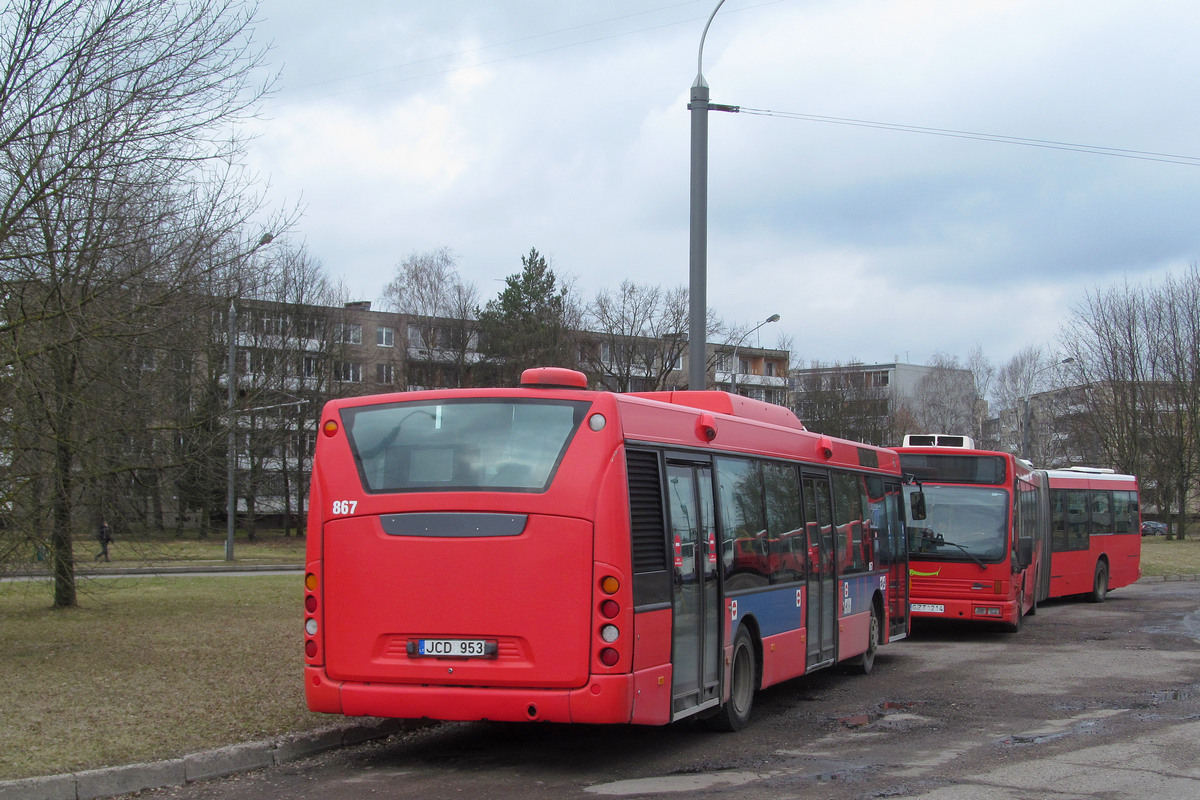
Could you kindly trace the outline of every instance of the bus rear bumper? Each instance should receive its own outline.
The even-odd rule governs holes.
[[[633,675],[594,675],[583,688],[572,690],[435,686],[345,682],[331,681],[320,667],[305,667],[306,697],[310,710],[352,716],[370,716],[407,719],[428,719],[462,721],[482,720],[516,722],[630,723],[633,697]]]

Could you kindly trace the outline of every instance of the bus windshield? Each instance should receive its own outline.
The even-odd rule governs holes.
[[[344,408],[342,418],[365,491],[370,493],[451,490],[515,491],[540,492],[548,489],[561,458],[589,408],[589,402],[491,398],[434,402],[407,402]]]
[[[1007,490],[992,488],[932,485],[924,484],[923,489],[926,501],[927,518],[909,528],[909,549],[911,557],[921,559],[933,557],[954,560],[1001,561],[1008,553],[1007,521],[1010,502]]]

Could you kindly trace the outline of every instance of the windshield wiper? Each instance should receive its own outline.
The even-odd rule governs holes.
[[[947,541],[939,534],[937,543],[940,545],[950,546],[958,549],[978,565],[981,570],[986,571],[987,567],[983,561],[965,547],[956,543]]]

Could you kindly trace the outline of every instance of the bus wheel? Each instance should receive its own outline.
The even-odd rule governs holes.
[[[1093,588],[1088,597],[1089,602],[1100,603],[1105,601],[1108,591],[1108,569],[1105,562],[1101,561],[1097,563],[1095,572]]]
[[[735,637],[732,655],[730,697],[729,701],[723,705],[715,715],[705,720],[706,725],[712,729],[731,732],[740,730],[745,727],[749,720],[757,685],[757,671],[755,650],[750,636],[743,626]]]
[[[854,662],[864,676],[870,674],[873,668],[880,641],[881,624],[877,610],[873,607],[869,626],[867,648],[861,656],[857,657]]]

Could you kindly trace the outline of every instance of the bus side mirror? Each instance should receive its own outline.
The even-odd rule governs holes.
[[[910,520],[917,521],[925,520],[927,515],[925,499],[923,491],[915,491],[910,496]]]
[[[1032,537],[1023,537],[1018,540],[1018,551],[1017,555],[1019,567],[1023,568],[1029,566],[1033,560],[1033,541]]]

